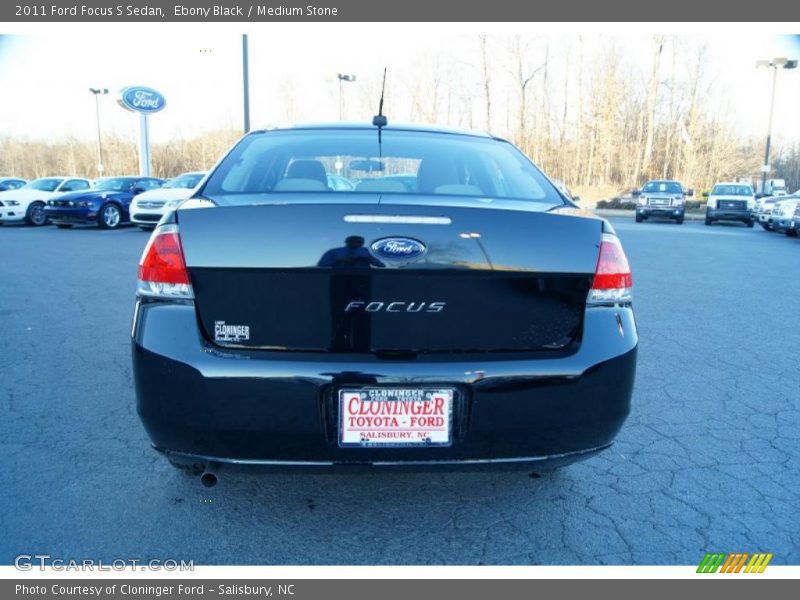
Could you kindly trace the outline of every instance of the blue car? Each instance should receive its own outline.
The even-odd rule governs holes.
[[[45,211],[46,217],[60,228],[69,228],[76,224],[97,224],[100,228],[113,229],[130,220],[129,209],[132,200],[137,194],[161,187],[165,180],[149,177],[126,176],[100,179],[88,190],[60,195],[48,201]]]

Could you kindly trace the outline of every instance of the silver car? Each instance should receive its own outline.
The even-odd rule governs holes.
[[[793,231],[796,236],[796,229],[792,229],[791,225],[796,210],[800,202],[800,196],[793,195],[783,197],[778,201],[774,203],[771,217],[772,221],[771,225],[774,230],[781,233],[785,233],[791,236]]]

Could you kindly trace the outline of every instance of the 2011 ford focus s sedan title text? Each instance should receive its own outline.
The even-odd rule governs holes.
[[[166,215],[152,235],[140,261],[133,331],[133,361],[139,414],[154,445],[176,466],[194,469],[225,464],[277,467],[552,467],[584,458],[609,446],[629,413],[638,339],[631,302],[632,276],[622,246],[610,224],[575,207],[513,144],[487,135],[413,126],[339,125],[264,130],[247,134],[227,153],[188,202]],[[330,175],[349,178],[353,188],[335,192],[328,184]]]

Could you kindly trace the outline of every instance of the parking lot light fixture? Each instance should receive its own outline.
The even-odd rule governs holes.
[[[798,65],[798,60],[784,57],[777,57],[770,60],[763,59],[756,61],[756,68],[773,68],[773,76],[769,115],[767,136],[764,161],[762,169],[762,183],[761,190],[762,194],[766,186],[766,182],[769,172],[769,160],[771,141],[771,137],[774,109],[776,83],[777,79],[777,73],[779,68],[786,69],[795,69]]]
[[[344,110],[343,87],[343,82],[348,82],[352,83],[356,81],[356,76],[352,74],[346,74],[338,73],[337,77],[339,84],[339,121],[343,120],[344,116]]]
[[[96,107],[96,119],[97,139],[98,159],[98,163],[97,167],[99,176],[102,177],[104,169],[103,162],[100,121],[99,104],[99,96],[108,94],[108,88],[89,88],[90,93],[94,95]]]

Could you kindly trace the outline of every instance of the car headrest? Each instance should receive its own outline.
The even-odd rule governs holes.
[[[286,179],[312,179],[321,182],[326,188],[328,187],[327,176],[324,166],[320,161],[316,160],[302,159],[304,160],[296,160],[289,165],[287,172]]]
[[[448,185],[456,185],[461,183],[456,166],[452,159],[441,157],[430,157],[424,159],[420,165],[417,174],[418,189],[420,193],[436,193],[436,188]]]

